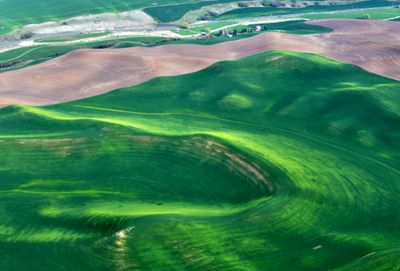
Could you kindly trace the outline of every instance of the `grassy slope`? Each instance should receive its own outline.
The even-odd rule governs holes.
[[[176,5],[168,5],[153,7],[149,7],[144,9],[145,12],[160,22],[164,23],[171,22],[178,20],[183,17],[186,13],[190,11],[199,9],[205,6],[216,4],[227,3],[232,2],[236,2],[237,0],[214,0],[210,1],[201,1],[193,3],[182,4]]]
[[[254,8],[245,8],[229,11],[218,16],[217,15],[217,19],[228,19],[239,18],[254,17],[276,15],[284,15],[301,13],[316,12],[342,11],[348,9],[367,8],[380,7],[391,6],[392,2],[384,0],[370,0],[366,1],[350,4],[340,5],[331,5],[333,6],[325,5],[315,5],[309,6],[302,8],[272,8],[268,7]]]
[[[142,8],[150,5],[157,4],[161,5],[197,2],[197,0],[154,0],[150,2],[147,0],[110,0],[106,1],[88,0],[83,1],[77,0],[71,0],[67,1],[61,0],[37,0],[33,1],[25,0],[4,0],[0,2],[0,34],[3,34],[21,26],[27,24],[49,21],[59,20],[75,16],[107,12],[119,12],[129,10]]]
[[[146,83],[85,100],[49,107],[9,107],[0,111],[0,184],[2,195],[0,199],[0,270],[54,270],[306,270],[394,270],[399,256],[399,167],[400,83],[364,72],[357,68],[313,55],[283,52],[270,52],[231,62],[222,62],[200,72],[176,77],[157,78]]]

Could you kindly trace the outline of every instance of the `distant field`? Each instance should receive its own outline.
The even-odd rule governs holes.
[[[297,20],[295,21],[289,21],[277,23],[266,24],[260,25],[266,27],[268,32],[269,31],[276,31],[288,33],[293,34],[311,34],[328,33],[332,31],[332,29],[320,26],[314,25],[305,24],[305,21],[301,20]]]
[[[231,19],[235,18],[258,17],[262,16],[283,15],[313,12],[343,11],[348,9],[367,8],[381,7],[392,6],[393,2],[382,0],[371,0],[367,1],[359,2],[353,4],[339,5],[315,5],[309,6],[302,8],[272,8],[268,7],[252,8],[243,8],[230,11],[222,14],[216,17],[216,19]]]
[[[332,31],[332,29],[320,26],[314,25],[305,24],[305,20],[294,20],[292,21],[287,21],[275,23],[246,25],[248,26],[243,25],[231,27],[227,28],[231,31],[235,30],[239,33],[246,33],[246,35],[249,31],[253,31],[258,25],[267,29],[262,31],[263,32],[268,31],[289,33],[292,34],[310,34],[327,33]]]
[[[62,105],[42,107],[13,106],[0,110],[0,178],[0,238],[0,270],[26,271],[53,270],[236,270],[319,270],[395,270],[398,265],[400,238],[398,230],[400,223],[399,143],[400,108],[398,103],[400,83],[365,72],[356,67],[313,55],[284,52],[268,52],[236,61],[219,63],[199,72],[181,76],[157,78],[141,85],[117,90],[104,95]]]
[[[198,34],[204,32],[214,32],[215,35],[215,29],[223,28],[227,30],[233,32],[235,29],[239,35],[259,34],[255,30],[256,26],[259,25],[267,28],[261,32],[270,31],[276,31],[294,34],[309,34],[326,33],[332,31],[331,29],[319,26],[305,24],[303,20],[296,20],[292,21],[288,21],[275,23],[264,24],[242,25],[229,26],[238,23],[232,22],[218,22],[201,26],[175,31],[173,31],[182,35],[189,35]]]
[[[8,32],[23,25],[34,23],[39,23],[47,21],[55,21],[75,16],[108,12],[119,12],[134,9],[139,9],[151,5],[164,4],[162,5],[170,4],[193,3],[199,2],[196,0],[153,0],[150,2],[147,0],[109,0],[105,1],[89,0],[79,1],[81,0],[71,0],[67,1],[63,0],[37,0],[33,1],[27,0],[2,0],[0,3],[0,35]]]
[[[188,11],[199,9],[205,6],[216,4],[234,2],[238,0],[215,0],[213,1],[202,1],[194,3],[183,4],[175,5],[170,5],[150,7],[144,9],[145,12],[160,22],[164,23],[178,20],[184,16]]]
[[[392,9],[374,9],[362,11],[348,12],[339,13],[333,14],[323,14],[309,15],[301,16],[308,19],[329,19],[334,18],[357,19],[367,19],[380,20],[389,19],[398,16],[400,16],[400,9],[398,8],[394,8]]]

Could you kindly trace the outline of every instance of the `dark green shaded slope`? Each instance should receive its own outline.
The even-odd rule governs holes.
[[[81,101],[46,107],[10,107],[0,111],[0,173],[2,196],[0,200],[0,246],[2,270],[80,270],[390,270],[396,269],[399,243],[399,141],[400,133],[399,82],[372,75],[354,67],[314,55],[283,52],[270,52],[231,62],[222,62],[200,72],[181,76],[158,78],[143,84]]]

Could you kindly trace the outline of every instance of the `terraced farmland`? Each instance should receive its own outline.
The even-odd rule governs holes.
[[[0,110],[1,183],[0,214],[0,270],[324,270],[397,270],[399,255],[399,167],[400,83],[362,71],[358,68],[314,55],[279,51],[273,51],[234,61],[218,63],[202,71],[175,77],[161,77],[142,84],[84,100],[47,107],[12,106]]]

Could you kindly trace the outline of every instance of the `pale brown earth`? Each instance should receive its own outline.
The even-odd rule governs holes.
[[[340,61],[354,64],[370,72],[398,80],[400,80],[400,22],[334,19],[315,21],[311,23],[333,28],[334,32],[316,35],[294,35],[274,32],[264,33],[250,38],[207,46],[186,44],[170,45],[149,48],[141,47],[117,49],[106,49],[96,50],[92,49],[78,50],[49,61],[22,69],[8,72],[0,73],[0,107],[12,104],[45,105],[80,99],[104,93],[119,88],[137,84],[158,76],[176,75],[198,71],[219,61],[237,59],[254,54],[275,49],[314,53],[335,59]]]

